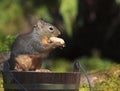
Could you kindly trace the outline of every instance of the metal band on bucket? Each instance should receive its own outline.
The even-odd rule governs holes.
[[[22,86],[23,86],[27,89],[35,89],[48,90],[73,90],[79,87],[75,87],[77,86],[74,84],[22,84]],[[5,89],[22,89],[21,86],[20,88],[18,84],[4,84]]]

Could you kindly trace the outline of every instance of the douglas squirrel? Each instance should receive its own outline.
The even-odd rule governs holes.
[[[17,37],[14,42],[12,46],[11,53],[9,61],[10,66],[10,70],[23,71],[28,71],[33,70],[38,71],[42,71],[44,72],[45,70],[40,69],[40,68],[42,64],[42,59],[48,55],[49,53],[50,52],[57,47],[64,47],[65,42],[63,42],[65,41],[61,38],[56,37],[61,34],[59,30],[54,26],[52,24],[48,23],[43,20],[38,20],[38,21],[34,26],[32,30],[28,33],[22,34]],[[48,70],[45,71],[49,71],[50,70]]]

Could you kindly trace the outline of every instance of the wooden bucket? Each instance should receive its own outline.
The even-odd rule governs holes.
[[[5,91],[79,91],[80,78],[80,74],[79,72],[75,72],[61,73],[57,73],[53,72],[49,73],[33,72],[7,72],[8,76],[4,76],[4,83],[4,87]],[[5,81],[6,80],[7,78],[7,81]]]

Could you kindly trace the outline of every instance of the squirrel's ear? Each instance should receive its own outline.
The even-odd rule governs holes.
[[[42,20],[40,20],[37,22],[38,28],[42,28],[45,24],[46,23]]]

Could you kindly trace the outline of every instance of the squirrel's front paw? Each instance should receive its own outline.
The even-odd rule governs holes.
[[[50,70],[46,69],[36,69],[35,72],[52,72]]]
[[[65,46],[65,42],[62,38],[54,37],[50,37],[50,42],[54,43],[56,47],[57,46],[61,46],[64,47]]]

